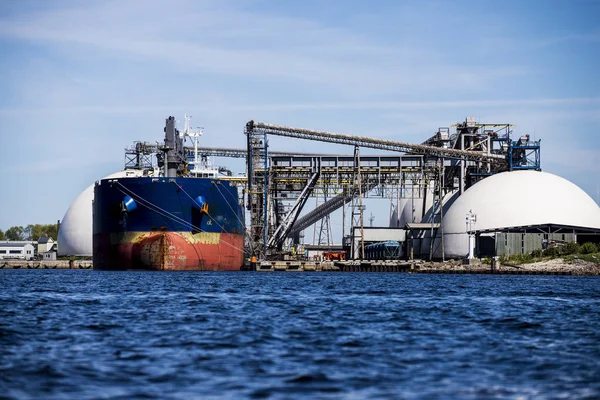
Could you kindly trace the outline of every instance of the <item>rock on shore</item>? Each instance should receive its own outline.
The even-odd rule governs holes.
[[[571,262],[560,258],[550,260],[524,264],[516,266],[508,265],[497,265],[495,270],[501,272],[515,272],[520,271],[524,273],[528,272],[553,274],[554,273],[566,273],[573,275],[600,276],[600,263],[595,263],[586,261],[579,259],[575,259]],[[424,271],[432,270],[449,271],[455,271],[464,273],[469,272],[477,272],[490,271],[491,267],[489,264],[479,263],[464,265],[459,261],[452,260],[445,262],[426,262],[419,264],[419,270]]]

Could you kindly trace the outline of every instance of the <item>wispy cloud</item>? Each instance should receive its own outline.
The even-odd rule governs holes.
[[[339,110],[373,110],[392,111],[466,108],[480,109],[493,108],[493,109],[522,107],[537,108],[550,108],[558,106],[589,106],[600,105],[600,97],[590,97],[586,98],[545,98],[521,99],[483,100],[431,101],[381,101],[359,102],[332,102],[288,103],[284,102],[276,104],[253,104],[217,103],[211,102],[188,104],[141,105],[129,106],[107,106],[81,105],[65,107],[53,107],[33,108],[29,107],[5,108],[0,108],[0,113],[9,114],[44,112],[56,112],[102,114],[131,114],[163,111],[171,109],[180,109],[208,110],[217,107],[225,108],[232,111],[261,111],[265,110],[274,111]],[[600,111],[596,110],[591,113],[591,117],[599,116]]]
[[[584,43],[591,44],[600,43],[600,31],[594,31],[579,33],[568,33],[561,35],[554,36],[541,39],[534,41],[534,45],[540,47],[546,47],[568,43]]]
[[[61,46],[82,46],[83,50],[116,52],[121,59],[158,61],[159,66],[175,72],[180,71],[281,81],[291,79],[299,83],[321,84],[345,93],[359,91],[363,94],[405,92],[416,90],[425,91],[429,88],[453,90],[461,88],[491,85],[497,78],[524,75],[533,71],[516,65],[483,65],[475,63],[464,64],[441,58],[435,51],[424,49],[411,41],[401,41],[393,45],[381,45],[364,36],[339,28],[325,27],[316,22],[292,17],[276,17],[247,11],[225,4],[218,8],[201,3],[180,1],[172,8],[187,10],[185,14],[165,12],[162,1],[140,7],[138,2],[110,2],[80,3],[78,8],[43,12],[1,22],[0,32],[2,36]]]

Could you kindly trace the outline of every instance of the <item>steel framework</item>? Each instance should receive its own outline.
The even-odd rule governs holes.
[[[251,121],[246,124],[248,171],[248,208],[250,212],[251,227],[249,237],[252,252],[263,259],[281,251],[281,246],[288,236],[297,238],[300,232],[346,204],[352,202],[352,226],[363,226],[362,213],[364,209],[361,198],[376,189],[383,195],[387,191],[397,191],[400,198],[409,191],[425,198],[431,181],[434,214],[431,218],[439,219],[443,195],[457,186],[453,179],[442,179],[447,169],[459,175],[462,187],[468,168],[474,174],[482,170],[489,174],[508,169],[506,154],[502,148],[494,149],[490,132],[479,134],[484,125],[474,127],[469,119],[468,130],[452,137],[448,128],[441,128],[436,135],[424,144],[417,144],[281,126]],[[355,156],[308,157],[271,155],[267,150],[268,135],[272,135],[320,141],[355,146]],[[298,217],[298,204],[304,204],[298,199],[289,212],[281,204],[295,199],[298,192],[304,193],[310,185],[312,192],[338,194],[302,217]],[[405,153],[405,155],[387,157],[359,156],[359,147]],[[319,168],[319,177],[312,187],[308,178]],[[272,233],[277,231],[277,237],[270,240]],[[495,124],[484,127],[500,126]]]
[[[249,132],[253,135],[259,134],[280,136],[334,143],[356,146],[396,152],[449,158],[464,159],[468,161],[475,161],[502,164],[506,164],[506,158],[504,155],[433,146],[421,144],[413,144],[397,141],[378,139],[362,136],[358,136],[297,128],[268,124],[260,122],[249,121],[246,126],[246,132]]]
[[[511,169],[540,169],[539,142],[530,142],[527,136],[513,142],[510,137],[513,125],[507,124],[479,124],[472,117],[454,125],[455,134],[448,128],[439,128],[435,134],[421,144],[411,144],[403,142],[282,126],[250,121],[246,124],[245,131],[247,138],[246,149],[238,149],[215,147],[198,147],[198,153],[203,156],[247,158],[247,177],[225,177],[241,188],[250,217],[250,222],[247,226],[247,252],[261,258],[280,254],[288,238],[298,238],[302,231],[327,217],[340,207],[344,209],[343,235],[354,230],[345,228],[346,205],[352,202],[351,219],[353,226],[362,226],[362,197],[368,196],[389,197],[391,209],[395,198],[397,212],[400,199],[414,198],[423,200],[420,215],[424,215],[428,204],[432,206],[429,214],[420,223],[431,223],[431,236],[441,227],[442,212],[441,201],[446,193],[456,190],[464,190],[479,180],[495,173]],[[354,146],[355,155],[301,153],[269,150],[268,135],[312,140]],[[166,149],[162,143],[135,142],[125,153],[125,168],[158,170],[152,162],[152,154],[162,156]],[[322,197],[325,201],[309,212],[302,215],[303,207],[310,196]],[[361,147],[404,154],[367,156],[358,154]],[[193,153],[193,147],[183,147],[186,157]]]

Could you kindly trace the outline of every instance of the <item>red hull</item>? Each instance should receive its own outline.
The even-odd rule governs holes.
[[[243,264],[243,258],[244,236],[239,234],[219,233],[208,233],[204,232],[192,235],[188,232],[128,232],[119,234],[100,233],[94,235],[94,269],[109,270],[135,269],[146,270],[190,270],[229,271],[240,270]]]

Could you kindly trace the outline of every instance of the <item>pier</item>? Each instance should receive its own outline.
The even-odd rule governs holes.
[[[22,260],[0,260],[0,269],[92,269],[93,265],[92,260],[32,260],[28,261]]]
[[[567,263],[560,260],[552,260],[545,265],[527,264],[518,267],[505,265],[496,266],[492,269],[490,265],[484,264],[466,265],[456,262],[431,262],[420,260],[360,260],[338,261],[301,261],[297,260],[285,261],[258,261],[255,272],[332,272],[389,273],[430,274],[478,274],[501,275],[550,275],[565,276],[569,275],[588,276],[595,276],[600,275],[600,264],[582,263]],[[34,260],[27,261],[21,260],[0,260],[0,269],[71,269],[86,270],[93,269],[92,260],[58,260],[54,261]]]

